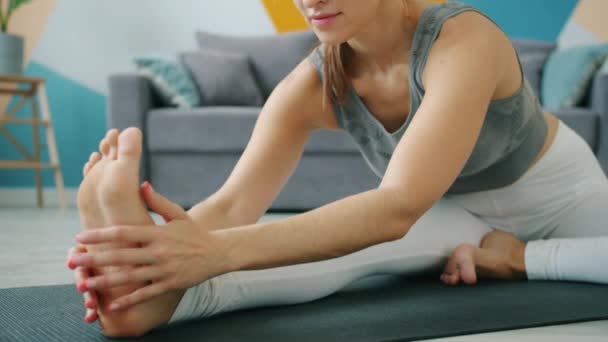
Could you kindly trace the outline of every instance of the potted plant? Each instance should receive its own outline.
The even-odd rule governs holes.
[[[20,6],[31,1],[32,0],[8,0],[8,6],[6,5],[4,0],[0,0],[0,74],[21,74],[23,70],[23,64],[24,44],[23,37],[7,33],[7,30],[11,16]]]

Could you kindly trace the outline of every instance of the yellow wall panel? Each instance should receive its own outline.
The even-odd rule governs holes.
[[[308,28],[308,25],[306,21],[302,16],[294,5],[292,1],[282,0],[262,0],[262,1],[272,20],[276,29],[279,33],[302,30]]]

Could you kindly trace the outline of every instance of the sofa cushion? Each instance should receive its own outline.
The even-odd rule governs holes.
[[[195,152],[221,152],[242,153],[248,143],[260,111],[261,107],[221,107],[202,107],[185,110],[169,108],[151,110],[147,117],[147,147],[152,152],[178,152],[182,153]],[[359,154],[358,148],[350,136],[342,131],[318,130],[312,134],[305,148],[305,152],[312,153],[348,153]]]
[[[188,52],[180,54],[181,61],[189,70],[201,94],[201,105],[206,106],[262,106],[264,98],[254,78],[248,57],[244,54],[216,50],[205,49],[193,52]]]
[[[309,54],[317,41],[315,34],[311,31],[293,32],[275,35],[247,37],[235,36],[198,31],[195,36],[200,48],[217,49],[247,54],[251,59],[255,76],[265,98],[267,98],[279,82],[300,62]]]

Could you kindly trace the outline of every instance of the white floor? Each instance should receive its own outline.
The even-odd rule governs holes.
[[[12,209],[5,206],[0,208],[0,288],[48,285],[73,283],[72,275],[65,265],[67,251],[74,243],[73,236],[81,229],[77,211],[73,208],[64,212],[51,208],[41,209],[20,207]],[[530,329],[438,339],[433,341],[512,341],[516,337],[518,342],[557,341],[608,341],[608,321],[596,321],[590,322]],[[264,216],[263,221],[283,218],[289,214]]]

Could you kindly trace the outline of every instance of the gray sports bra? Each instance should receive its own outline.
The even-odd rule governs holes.
[[[460,174],[448,190],[446,194],[459,194],[493,189],[510,185],[525,172],[543,146],[548,129],[539,101],[524,75],[518,56],[523,83],[517,92],[510,97],[491,101],[478,139],[471,155]],[[469,5],[458,2],[437,3],[426,8],[419,18],[409,56],[410,111],[406,121],[397,131],[390,133],[384,127],[370,112],[352,86],[348,90],[345,104],[333,106],[339,124],[355,141],[365,160],[378,177],[383,176],[396,145],[406,130],[422,101],[424,90],[422,86],[422,74],[431,46],[437,38],[443,23],[449,18],[465,11],[475,11],[487,17],[484,13]],[[323,48],[317,47],[309,58],[323,79]]]

